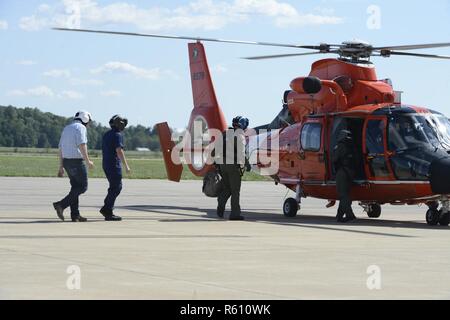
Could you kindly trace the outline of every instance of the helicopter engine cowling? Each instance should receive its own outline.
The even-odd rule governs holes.
[[[322,89],[322,82],[319,78],[315,77],[300,77],[291,81],[290,87],[296,92],[300,94],[315,94],[319,93]]]
[[[343,111],[348,109],[348,105],[347,98],[341,86],[333,80],[322,80],[316,77],[311,76],[309,77],[300,77],[292,80],[290,86],[293,91],[288,96],[288,103],[289,109],[295,121],[297,122],[301,121],[304,116],[310,114],[325,113]]]

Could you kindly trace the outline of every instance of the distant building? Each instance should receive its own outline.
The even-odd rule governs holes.
[[[145,148],[139,147],[135,149],[136,151],[141,152],[147,152],[151,150],[149,148]]]

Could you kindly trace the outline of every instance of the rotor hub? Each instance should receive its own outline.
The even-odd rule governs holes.
[[[339,49],[338,48],[338,53],[341,59],[347,60],[348,58],[352,62],[367,62],[373,54],[373,46],[368,43],[360,41],[350,41],[346,42],[343,42]]]

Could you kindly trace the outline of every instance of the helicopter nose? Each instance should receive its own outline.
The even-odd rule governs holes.
[[[450,194],[450,157],[443,157],[433,161],[430,168],[430,182],[433,193],[438,194]]]

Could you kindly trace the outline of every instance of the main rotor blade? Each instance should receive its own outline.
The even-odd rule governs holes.
[[[401,52],[391,51],[390,54],[391,55],[407,56],[418,57],[429,58],[442,59],[446,59],[450,60],[450,56],[435,55],[429,54],[410,53],[406,52]]]
[[[433,44],[428,44],[408,45],[396,46],[376,47],[372,49],[374,50],[413,50],[420,49],[435,48],[446,47],[450,47],[450,43],[435,43]]]
[[[58,28],[53,28],[53,30],[92,33],[120,35],[134,36],[145,37],[164,38],[168,39],[189,40],[199,41],[216,42],[229,43],[240,44],[253,45],[270,46],[283,47],[298,48],[316,50],[320,50],[321,46],[306,46],[290,44],[275,43],[265,42],[245,41],[233,40],[222,39],[206,38],[197,37],[179,36],[170,35],[148,34],[140,33],[122,32],[110,31],[98,30],[80,29]]]
[[[330,53],[336,53],[333,51],[329,51],[331,52],[316,52],[308,53],[288,54],[272,55],[262,56],[244,57],[241,59],[254,60],[272,59],[281,58],[292,57],[301,56],[314,55]]]

